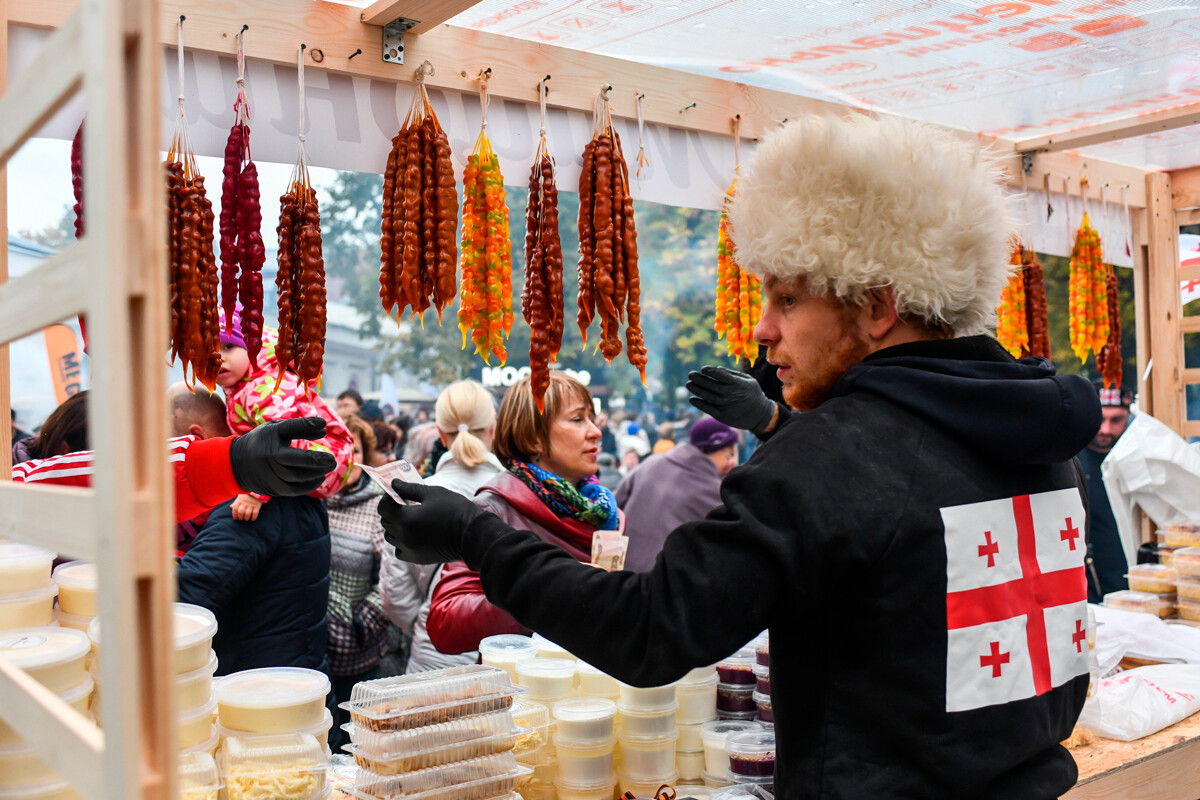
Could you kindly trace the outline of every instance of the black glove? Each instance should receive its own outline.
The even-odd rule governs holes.
[[[413,505],[401,505],[386,495],[381,499],[378,508],[387,541],[395,547],[397,557],[404,561],[420,564],[432,564],[465,560],[470,565],[492,539],[508,527],[492,514],[481,509],[467,498],[445,488],[393,480],[392,487],[397,494]]]
[[[767,397],[753,376],[726,368],[711,365],[690,373],[686,387],[692,395],[690,402],[697,409],[732,427],[743,429],[761,437],[775,416],[776,404]]]
[[[338,466],[332,453],[291,448],[290,442],[296,439],[317,440],[325,435],[325,421],[318,417],[303,418],[265,423],[234,439],[229,450],[234,479],[245,491],[274,496],[300,496],[308,494],[319,488],[327,475]]]

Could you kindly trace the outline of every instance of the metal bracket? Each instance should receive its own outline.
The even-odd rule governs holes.
[[[1025,176],[1033,176],[1033,152],[1028,151],[1021,154],[1022,160],[1022,169]]]
[[[419,21],[405,18],[398,18],[382,27],[382,59],[386,62],[397,64],[404,64],[404,34],[410,29],[419,23]]]

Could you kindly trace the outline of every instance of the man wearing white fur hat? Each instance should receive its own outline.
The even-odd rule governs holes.
[[[750,378],[710,367],[693,376],[694,403],[717,418],[762,434],[767,441],[721,487],[723,506],[671,534],[652,570],[638,574],[595,571],[527,532],[512,529],[451,493],[405,484],[395,488],[416,506],[381,501],[383,523],[401,558],[421,562],[463,559],[480,573],[487,598],[526,625],[622,680],[640,685],[666,684],[693,667],[713,663],[768,626],[771,632],[771,684],[776,737],[774,788],[780,798],[1057,798],[1076,781],[1075,762],[1058,743],[1069,735],[1087,692],[1085,486],[1072,456],[1092,439],[1101,418],[1095,393],[1083,378],[1061,376],[1044,360],[1015,361],[985,332],[1008,274],[1004,199],[996,175],[972,143],[923,124],[857,117],[849,121],[805,118],[764,143],[740,185],[731,216],[741,264],[764,277],[765,312],[754,334],[778,369],[789,409],[768,401]]]

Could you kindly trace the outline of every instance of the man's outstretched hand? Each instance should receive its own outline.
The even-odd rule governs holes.
[[[503,523],[493,515],[481,509],[465,497],[445,488],[394,480],[391,486],[399,496],[412,504],[402,505],[386,495],[380,501],[378,508],[387,541],[395,547],[398,558],[411,563],[430,564],[466,560],[469,550],[483,551],[477,545],[485,543]]]
[[[709,365],[690,373],[686,387],[691,394],[690,401],[695,408],[730,426],[746,430],[760,437],[769,430],[776,414],[776,404],[768,398],[753,376],[727,368]]]
[[[308,494],[319,488],[327,475],[337,467],[336,458],[330,453],[294,448],[289,445],[295,439],[317,440],[325,435],[325,421],[317,416],[297,419],[267,422],[234,439],[230,448],[230,457],[234,478],[244,491],[273,496],[300,496]]]

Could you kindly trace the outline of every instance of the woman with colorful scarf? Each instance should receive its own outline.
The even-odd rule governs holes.
[[[545,396],[545,413],[537,412],[528,377],[509,389],[498,412],[493,447],[496,455],[507,470],[480,488],[474,502],[510,525],[532,531],[544,540],[560,546],[582,562],[590,562],[593,531],[624,529],[624,519],[611,492],[596,481],[596,458],[600,451],[601,432],[596,423],[591,393],[579,382],[555,370]],[[444,654],[476,650],[481,639],[499,633],[529,633],[503,611],[487,602],[478,575],[461,562],[446,564],[432,596],[426,627],[433,645]]]

